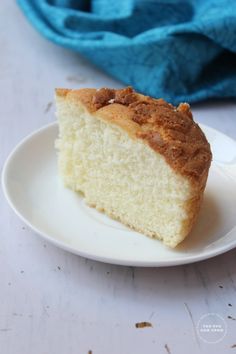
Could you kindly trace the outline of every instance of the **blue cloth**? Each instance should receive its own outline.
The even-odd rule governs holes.
[[[128,85],[132,85],[136,90],[155,97],[162,97],[172,102],[187,101],[193,102],[209,98],[236,97],[236,0],[67,0],[17,0],[21,8],[33,26],[47,38],[60,45],[77,51],[108,73]]]

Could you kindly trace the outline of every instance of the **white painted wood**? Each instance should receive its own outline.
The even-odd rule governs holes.
[[[6,203],[0,190],[0,354],[83,354],[91,350],[93,354],[191,353],[233,353],[236,348],[231,348],[236,342],[236,321],[227,316],[236,317],[236,250],[210,260],[191,265],[159,269],[136,268],[115,266],[91,261],[75,256],[46,243],[32,232],[15,216]],[[54,120],[53,91],[54,87],[110,86],[121,88],[121,84],[111,79],[89,64],[78,55],[56,46],[42,38],[31,28],[13,0],[2,0],[0,7],[0,140],[0,167],[16,143],[28,133]],[[236,105],[233,101],[196,104],[193,108],[196,119],[236,138]],[[201,316],[209,312],[217,313],[224,318],[228,326],[226,337],[219,344],[206,344],[196,335],[196,325]],[[136,329],[134,324],[141,321],[151,321],[153,328]]]

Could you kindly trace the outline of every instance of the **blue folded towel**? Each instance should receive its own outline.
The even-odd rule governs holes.
[[[18,0],[19,5],[34,27],[46,37],[56,43],[63,46],[77,51],[108,73],[128,85],[133,86],[136,90],[155,97],[162,97],[174,103],[181,101],[188,101],[192,102],[214,97],[236,97],[236,0],[67,0]]]

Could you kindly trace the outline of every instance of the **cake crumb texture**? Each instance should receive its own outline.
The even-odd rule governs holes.
[[[185,103],[180,104],[177,108],[161,99],[155,99],[136,93],[131,87],[120,90],[104,88],[99,90],[93,89],[70,90],[56,89],[57,113],[59,124],[59,138],[57,142],[59,169],[61,175],[66,186],[72,189],[83,193],[88,204],[93,206],[134,229],[149,236],[162,240],[167,246],[174,247],[188,235],[197,217],[201,203],[211,160],[211,151],[205,136],[198,125],[194,122],[189,105]]]

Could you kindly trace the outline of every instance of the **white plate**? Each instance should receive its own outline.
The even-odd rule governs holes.
[[[167,248],[160,242],[133,231],[93,209],[86,206],[82,197],[68,189],[64,188],[57,172],[57,164],[54,143],[58,133],[57,123],[53,123],[26,137],[14,150],[8,158],[4,166],[2,178],[5,195],[10,205],[20,218],[35,231],[49,241],[64,249],[85,257],[105,262],[124,265],[141,266],[165,266],[176,265],[198,261],[226,252],[236,246],[236,142],[212,128],[202,126],[212,147],[214,159],[211,167],[203,204],[198,221],[192,233],[179,247],[174,250]]]

